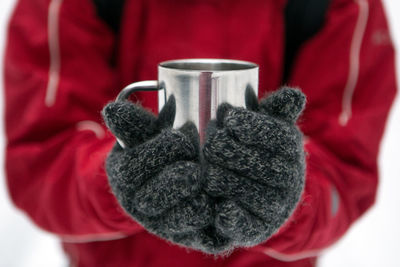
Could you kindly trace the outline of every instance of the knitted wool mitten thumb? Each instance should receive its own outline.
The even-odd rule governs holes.
[[[268,239],[288,219],[298,202],[303,189],[305,173],[305,164],[302,135],[295,123],[305,105],[305,96],[301,91],[289,88],[282,88],[259,102],[251,89],[246,90],[246,101],[247,109],[234,107],[228,104],[222,104],[217,111],[217,120],[211,122],[207,131],[208,135],[203,149],[205,164],[206,193],[216,198],[214,223],[216,233],[224,238],[229,239],[232,247],[254,246]]]

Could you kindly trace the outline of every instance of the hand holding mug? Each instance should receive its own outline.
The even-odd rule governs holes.
[[[216,120],[211,122],[207,131],[207,138],[203,148],[205,163],[205,189],[207,193],[215,198],[215,216],[214,221],[216,232],[222,236],[230,239],[234,247],[246,247],[256,245],[268,239],[289,217],[299,200],[303,189],[305,168],[302,134],[294,124],[304,107],[305,97],[300,91],[288,88],[283,88],[261,100],[260,105],[252,90],[247,90],[246,97],[247,109],[234,107],[229,104],[223,104],[219,107]]]
[[[116,101],[106,106],[103,113],[106,124],[124,147],[117,144],[107,158],[106,167],[110,183],[114,193],[125,210],[149,231],[175,243],[206,252],[216,254],[238,247],[254,246],[268,239],[288,218],[298,202],[303,188],[305,167],[301,133],[295,125],[296,120],[304,107],[305,97],[300,91],[285,87],[259,102],[252,88],[257,84],[256,65],[240,62],[188,61],[168,62],[161,66],[159,81],[136,83],[124,89]],[[160,97],[169,95],[169,99],[162,108],[157,118],[139,106],[126,101],[127,97],[137,89],[164,90]],[[240,83],[241,96],[236,95],[238,90],[229,90],[226,85]],[[174,122],[176,105],[180,111],[179,120]],[[200,128],[200,138],[196,125]]]

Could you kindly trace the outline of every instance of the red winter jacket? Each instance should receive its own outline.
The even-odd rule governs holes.
[[[218,259],[168,243],[148,233],[122,210],[110,190],[104,170],[104,159],[116,139],[105,129],[99,112],[107,102],[113,100],[124,85],[138,80],[157,79],[157,63],[165,60],[183,58],[231,58],[252,61],[260,65],[260,96],[278,87],[282,78],[284,41],[283,17],[286,0],[126,0],[119,33],[115,34],[105,22],[98,17],[92,0],[19,0],[10,22],[5,64],[6,129],[7,139],[6,166],[8,187],[15,205],[26,212],[38,226],[59,236],[73,266],[310,266],[314,266],[316,256],[333,243],[374,203],[377,186],[377,157],[387,115],[396,91],[393,48],[381,2],[377,0],[333,0],[327,12],[324,25],[317,35],[305,42],[298,52],[288,83],[300,87],[307,96],[308,104],[299,124],[306,137],[307,165],[306,187],[301,201],[292,217],[272,238],[258,247],[236,250],[228,257]],[[157,110],[156,96],[151,92],[136,95],[145,107]]]

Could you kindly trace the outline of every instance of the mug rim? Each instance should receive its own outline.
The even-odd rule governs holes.
[[[246,71],[255,69],[259,68],[258,64],[248,61],[227,59],[209,58],[190,58],[188,59],[184,59],[170,60],[159,63],[158,66],[159,68],[178,71],[197,72],[218,72],[241,71]]]

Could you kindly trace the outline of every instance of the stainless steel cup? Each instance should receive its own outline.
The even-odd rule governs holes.
[[[148,91],[159,90],[158,98],[160,110],[170,95],[174,95],[176,100],[176,115],[174,124],[174,128],[178,128],[188,121],[193,121],[199,130],[201,143],[204,138],[204,132],[209,120],[215,118],[218,105],[222,103],[227,102],[235,106],[245,106],[245,101],[244,97],[246,88],[251,87],[257,95],[258,89],[258,65],[247,61],[219,59],[181,59],[162,62],[158,66],[158,81],[145,81],[132,83],[123,89],[117,97],[117,101],[122,101],[127,99],[132,92],[141,91]]]

